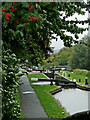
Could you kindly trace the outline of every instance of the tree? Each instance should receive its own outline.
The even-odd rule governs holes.
[[[56,66],[67,66],[68,64],[68,60],[73,50],[72,46],[71,48],[67,47],[62,48],[58,53],[57,53],[50,55],[50,57],[45,60],[43,60],[43,65],[42,63],[43,67],[49,68],[53,66],[53,65]]]
[[[79,44],[81,43],[78,44],[74,46],[73,47],[73,51],[69,58],[69,62],[68,60],[69,66],[73,69],[78,68],[83,69],[87,69],[88,65],[88,47],[84,44]]]
[[[81,10],[81,8],[85,8],[85,5],[82,3],[66,2],[68,3],[58,2],[53,3],[55,2],[47,3],[49,2],[27,3],[11,3],[13,2],[10,3],[6,2],[8,3],[3,3],[2,9],[3,11],[2,15],[3,15],[3,39],[3,44],[5,48],[9,47],[18,57],[22,58],[23,54],[28,59],[28,53],[31,57],[29,59],[33,61],[35,58],[43,58],[43,56],[41,56],[38,53],[42,51],[45,55],[47,59],[48,53],[49,50],[51,53],[50,44],[51,38],[53,38],[52,34],[54,34],[54,33],[59,36],[60,36],[61,40],[63,40],[65,46],[71,46],[73,42],[75,43],[78,42],[71,37],[72,36],[65,35],[65,30],[74,34],[76,39],[78,38],[77,34],[82,33],[82,32],[87,29],[81,28],[80,28],[75,24],[80,23],[84,24],[86,22],[84,21],[80,21],[76,20],[72,21],[66,20],[69,16],[71,16],[76,12],[83,15],[84,13],[85,12]],[[40,62],[37,60],[35,60],[36,62],[34,63]],[[24,53],[25,50],[25,55],[22,53]],[[37,47],[38,45],[38,49],[36,49]],[[34,57],[33,55],[34,53]]]
[[[89,39],[88,35],[85,35],[79,42],[79,43],[84,44],[85,44],[87,47],[89,43]]]
[[[64,48],[59,51],[61,52],[59,52],[57,57],[56,58],[54,63],[56,64],[57,62],[57,66],[61,66],[60,65],[64,66],[68,64],[68,59],[71,53],[72,49],[73,48],[64,47]],[[59,56],[59,54],[60,54],[60,55]]]

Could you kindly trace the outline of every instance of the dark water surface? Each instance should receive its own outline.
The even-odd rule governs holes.
[[[71,88],[67,89],[62,89],[62,91],[60,92],[55,94],[54,97],[56,100],[60,101],[60,102],[62,105],[70,115],[80,112],[81,112],[85,111],[90,110],[89,103],[89,99],[90,91],[81,90],[76,88],[74,89],[75,88]]]

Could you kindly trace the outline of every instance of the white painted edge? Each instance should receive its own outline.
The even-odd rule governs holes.
[[[49,79],[50,79],[50,78],[43,73],[43,75]]]
[[[26,91],[22,93],[25,94],[31,94],[36,92],[30,91]]]
[[[38,81],[38,78],[31,78],[32,81]]]

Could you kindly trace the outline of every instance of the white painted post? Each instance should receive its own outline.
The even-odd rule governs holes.
[[[67,77],[67,73],[65,73],[65,77]]]
[[[62,72],[62,76],[64,76],[64,72]]]
[[[73,79],[73,82],[76,82],[76,79]]]

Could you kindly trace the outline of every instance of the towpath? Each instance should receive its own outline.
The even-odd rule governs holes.
[[[21,108],[23,116],[25,119],[30,118],[48,118],[47,114],[46,113],[41,105],[39,100],[33,88],[32,88],[28,79],[27,76],[22,76],[20,79],[20,81],[24,82],[23,83],[19,88],[20,98]]]

